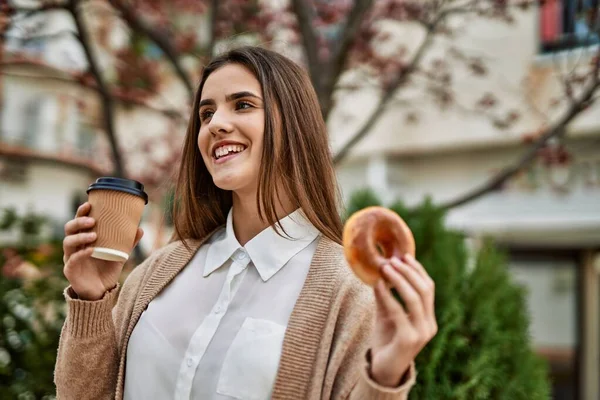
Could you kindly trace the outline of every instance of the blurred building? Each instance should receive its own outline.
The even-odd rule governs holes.
[[[337,170],[344,195],[369,186],[389,201],[399,197],[409,204],[417,204],[427,195],[442,204],[478,187],[499,170],[514,163],[524,152],[523,136],[535,133],[544,122],[556,120],[565,106],[549,107],[562,88],[556,78],[556,60],[566,65],[589,61],[598,41],[583,31],[575,16],[574,1],[566,1],[567,8],[549,0],[544,9],[518,13],[514,24],[473,20],[459,33],[457,47],[464,48],[468,56],[483,59],[490,72],[484,77],[476,77],[449,56],[447,45],[437,43],[422,64],[429,65],[438,59],[449,60],[457,106],[444,109],[432,102],[424,88],[405,90]],[[555,399],[600,399],[598,380],[600,373],[600,260],[600,109],[594,107],[569,126],[566,137],[553,144],[567,154],[568,162],[554,163],[536,162],[500,189],[450,211],[447,224],[468,232],[475,242],[490,235],[509,250],[514,277],[528,287],[532,323],[531,332],[538,351],[551,362]],[[43,13],[31,21],[26,35],[54,35],[53,40],[33,39],[7,39],[4,46],[27,56],[26,60],[4,58],[1,65],[0,94],[0,207],[11,206],[48,214],[62,223],[71,218],[85,196],[85,189],[97,176],[106,173],[110,154],[100,120],[98,99],[75,82],[77,74],[88,66],[81,48],[72,36],[73,22],[62,11]],[[163,82],[170,105],[153,98],[155,108],[117,105],[117,129],[125,149],[132,149],[145,138],[174,130],[159,108],[185,109],[185,92],[173,82]],[[368,87],[351,93],[340,93],[329,126],[334,150],[340,148],[365,119],[378,100],[379,92]],[[128,36],[108,19],[98,18],[92,27],[99,39],[97,53],[104,73],[111,77],[109,51],[122,45]],[[507,130],[499,129],[474,106],[485,90],[501,100],[500,114],[518,109],[521,118]],[[143,243],[148,250],[165,241],[160,235],[162,216],[154,210],[144,217],[148,225]],[[414,50],[423,39],[421,32],[408,27],[389,26],[390,32]],[[147,170],[147,159],[132,156],[126,160],[132,171]],[[156,160],[165,146],[151,146]]]
[[[50,217],[56,233],[60,233],[65,222],[73,217],[78,206],[87,199],[86,189],[97,177],[112,173],[112,157],[103,119],[101,99],[88,72],[88,63],[84,50],[74,34],[76,29],[73,21],[66,11],[53,10],[18,19],[19,23],[10,27],[2,45],[3,52],[0,62],[0,209],[14,206],[20,214],[30,211]],[[116,92],[113,104],[115,128],[126,169],[131,177],[144,181],[164,178],[165,171],[160,170],[174,155],[179,145],[176,134],[183,135],[184,131],[182,118],[176,119],[171,115],[177,104],[185,104],[186,98],[182,88],[166,78],[161,82],[167,89],[162,96],[143,101],[128,93]],[[114,55],[123,45],[128,45],[129,35],[112,12],[107,14],[109,6],[98,1],[87,5],[94,8],[95,18],[89,20],[89,27],[95,40],[93,49],[104,78],[113,81],[118,78],[114,66]],[[147,208],[142,222],[146,232],[141,246],[147,251],[165,242],[167,233],[158,228],[164,223],[161,188],[150,187],[151,203]],[[0,240],[11,240],[6,233]],[[156,54],[156,49],[148,49]]]
[[[345,197],[358,188],[370,187],[388,201],[399,197],[410,205],[418,204],[429,194],[438,205],[453,200],[479,187],[504,168],[515,164],[527,148],[524,138],[535,133],[544,123],[551,124],[562,116],[568,102],[552,108],[555,96],[561,97],[562,82],[557,79],[557,65],[566,73],[590,62],[598,47],[598,37],[584,31],[576,18],[575,2],[567,1],[562,8],[550,1],[544,9],[518,13],[514,24],[473,20],[459,25],[464,27],[453,44],[469,56],[483,59],[490,72],[484,77],[478,77],[462,68],[460,63],[449,56],[448,47],[437,43],[422,64],[426,69],[438,60],[449,63],[454,88],[455,104],[445,110],[426,98],[427,89],[413,90],[417,83],[397,97],[398,106],[391,106],[376,124],[374,130],[355,146],[350,155],[337,170]],[[537,160],[501,188],[448,212],[447,223],[468,233],[476,242],[487,235],[493,237],[510,252],[513,276],[528,289],[532,321],[531,332],[537,349],[551,364],[555,399],[599,399],[600,365],[600,107],[596,105],[568,126],[565,138],[553,142],[554,156]],[[330,124],[334,149],[339,149],[365,119],[378,100],[377,93],[367,88],[341,96]],[[502,114],[516,109],[520,115],[518,121],[507,129],[499,129],[482,110],[476,107],[477,101],[487,91],[497,97]],[[422,31],[391,27],[390,31],[403,42],[416,46],[423,41]]]
[[[0,207],[15,206],[21,215],[29,210],[52,216],[61,221],[65,221],[74,215],[75,205],[85,199],[85,188],[106,166],[97,146],[98,128],[93,117],[88,118],[79,110],[86,98],[76,86],[65,82],[69,78],[61,71],[45,65],[36,66],[15,61],[3,63],[3,106],[1,110],[0,145]]]

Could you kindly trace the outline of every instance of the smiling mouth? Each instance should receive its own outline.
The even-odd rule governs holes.
[[[246,146],[239,144],[241,145],[227,145],[221,146],[215,149],[213,153],[213,158],[217,163],[221,163],[226,161],[234,157],[245,150],[246,150]]]

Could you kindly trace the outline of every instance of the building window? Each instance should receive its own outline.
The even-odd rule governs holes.
[[[34,99],[25,104],[23,111],[23,119],[24,123],[23,130],[21,137],[22,144],[31,149],[37,148],[39,144],[38,139],[41,128],[42,120],[42,111],[43,101],[40,99]]]
[[[95,137],[95,133],[93,127],[85,123],[81,123],[79,126],[79,130],[76,141],[76,146],[78,151],[78,155],[86,158],[93,159],[94,153]]]
[[[39,37],[49,33],[47,31],[49,19],[42,13],[31,15],[24,19],[25,13],[18,13],[15,17],[13,22],[9,31],[9,37],[5,44],[8,52],[13,52],[24,53],[31,57],[41,57],[44,53],[47,47],[47,38]]]
[[[584,46],[588,46],[600,43],[598,30],[593,27],[598,25],[598,14],[599,0],[542,0],[540,8],[540,26],[541,52],[552,52],[571,49]]]
[[[538,354],[548,361],[550,378],[552,383],[552,400],[567,400],[582,399],[578,394],[577,387],[580,377],[579,365],[580,361],[579,349],[581,344],[580,340],[582,325],[579,318],[582,314],[581,295],[578,284],[581,274],[576,253],[566,251],[562,252],[545,249],[534,249],[530,250],[512,249],[510,253],[510,272],[516,282],[526,288],[529,313],[531,319],[530,332],[533,344]]]

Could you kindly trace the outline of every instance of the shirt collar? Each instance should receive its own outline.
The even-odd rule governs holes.
[[[236,250],[242,247],[237,240],[233,230],[232,215],[231,208],[227,217],[225,230],[221,230],[215,233],[215,237],[211,242],[209,247],[207,253],[203,277],[207,276],[219,268],[234,254]]]
[[[304,215],[300,208],[293,212],[279,221],[283,230],[276,224],[277,228],[283,236],[277,233],[274,226],[268,227],[253,238],[243,247],[251,259],[263,281],[267,281],[274,275],[294,256],[305,248],[319,236],[319,232]],[[223,265],[236,251],[242,247],[237,240],[233,230],[232,211],[229,210],[225,231],[221,230],[208,250],[204,272],[205,277]]]

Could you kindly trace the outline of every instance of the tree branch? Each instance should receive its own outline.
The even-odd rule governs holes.
[[[423,84],[428,86],[428,90],[424,91],[431,96],[431,102],[439,101],[435,94],[442,92],[446,92],[451,96],[452,100],[445,106],[454,108],[463,115],[474,117],[489,119],[493,124],[497,125],[502,118],[498,113],[495,114],[491,111],[479,108],[473,108],[459,101],[456,91],[452,89],[452,84],[441,81],[425,73],[418,73],[423,71],[416,70],[414,74],[415,80],[419,78],[423,80]]]
[[[189,118],[182,113],[178,109],[172,108],[159,108],[151,105],[141,100],[138,100],[112,93],[113,98],[120,103],[126,105],[131,105],[136,106],[164,115],[165,117],[178,119],[184,123],[187,123]]]
[[[131,7],[125,4],[123,0],[109,0],[110,4],[121,13],[121,17],[126,21],[130,28],[147,37],[151,40],[161,49],[172,65],[187,91],[191,103],[194,95],[194,90],[186,73],[183,67],[179,61],[179,55],[168,36],[152,28],[150,24],[141,19]]]
[[[494,10],[494,3],[481,0],[469,0],[463,4],[455,5],[441,10],[433,21],[429,23],[425,23],[426,26],[434,27],[447,18],[452,15],[470,14],[478,12],[482,13],[490,10]],[[519,3],[515,3],[513,4],[507,4],[506,7],[519,7]],[[483,6],[489,6],[489,10],[486,10]],[[479,8],[477,8],[478,5],[483,5]]]
[[[125,177],[125,172],[121,157],[119,145],[114,126],[114,112],[112,99],[103,79],[101,75],[100,70],[92,50],[92,43],[81,16],[78,8],[79,0],[70,0],[68,4],[68,10],[74,19],[78,33],[78,37],[86,55],[89,65],[90,70],[96,81],[102,101],[102,107],[105,126],[107,135],[111,146],[114,164],[114,174],[119,177]]]
[[[337,82],[344,69],[352,45],[358,33],[363,20],[373,5],[373,0],[355,0],[354,4],[341,31],[341,36],[334,47],[323,86],[323,92],[321,106],[323,117],[326,120],[331,109],[332,97]]]
[[[593,97],[600,88],[600,46],[595,55],[595,61],[590,73],[592,79],[589,85],[575,101],[571,102],[567,111],[563,117],[553,126],[549,128],[534,142],[529,147],[518,161],[513,166],[509,166],[492,178],[478,188],[468,192],[451,201],[439,205],[440,209],[447,210],[465,204],[500,187],[513,176],[532,162],[537,156],[538,152],[551,138],[563,136],[566,132],[566,127],[576,116],[589,107],[593,105],[594,101],[597,97]]]
[[[562,69],[558,62],[558,58],[556,54],[552,56],[552,60],[556,73],[556,78],[560,83],[563,89],[563,91],[570,103],[573,104],[577,101],[574,97],[572,82],[570,80],[573,74],[573,70],[567,75],[563,74],[561,70]]]
[[[466,14],[477,12],[476,6],[479,0],[470,0],[463,5],[442,9],[431,22],[419,21],[426,31],[426,36],[421,45],[418,49],[409,65],[401,70],[396,78],[391,84],[381,98],[374,111],[364,124],[334,156],[333,160],[336,165],[343,160],[347,155],[352,147],[362,139],[370,130],[383,112],[390,99],[394,97],[394,92],[403,84],[416,68],[419,64],[426,50],[431,44],[435,32],[439,25],[451,15]]]
[[[219,7],[218,9],[219,0],[212,0],[211,5],[211,34],[207,52],[209,58],[212,58],[217,39],[216,26],[217,26]]]
[[[292,0],[293,10],[296,16],[302,39],[304,50],[307,60],[309,73],[319,99],[319,103],[323,104],[322,91],[323,93],[322,75],[320,69],[321,66],[319,61],[318,52],[317,33],[312,24],[310,13],[306,0]]]
[[[407,79],[415,70],[419,64],[428,48],[432,44],[435,27],[433,24],[426,32],[426,36],[414,55],[410,64],[403,68],[398,74],[379,101],[374,111],[363,125],[338,152],[334,155],[333,160],[334,164],[337,164],[346,157],[351,148],[365,136],[371,129],[377,120],[383,113],[388,103],[394,96],[397,89],[405,83]]]
[[[75,85],[79,85],[83,87],[94,91],[100,94],[99,86],[84,83],[77,80],[77,77],[70,73],[68,77],[55,76],[31,75],[30,74],[9,72],[3,71],[11,65],[5,63],[0,60],[0,75],[20,77],[30,79],[48,80]],[[189,118],[175,108],[159,108],[151,105],[141,100],[137,100],[114,92],[109,93],[114,100],[121,104],[138,106],[163,115],[167,117],[178,119],[185,123]],[[19,65],[30,65],[33,67],[39,68],[41,64],[22,61],[24,62],[19,62]],[[68,72],[62,71],[66,74]]]
[[[499,188],[512,177],[536,159],[538,152],[547,142],[550,138],[563,136],[566,132],[566,126],[578,115],[591,104],[593,94],[597,91],[600,86],[600,82],[596,79],[578,100],[571,104],[568,110],[565,114],[555,125],[550,128],[532,144],[515,164],[506,168],[495,176],[479,187],[455,199],[437,206],[445,211],[458,206],[463,205]]]

